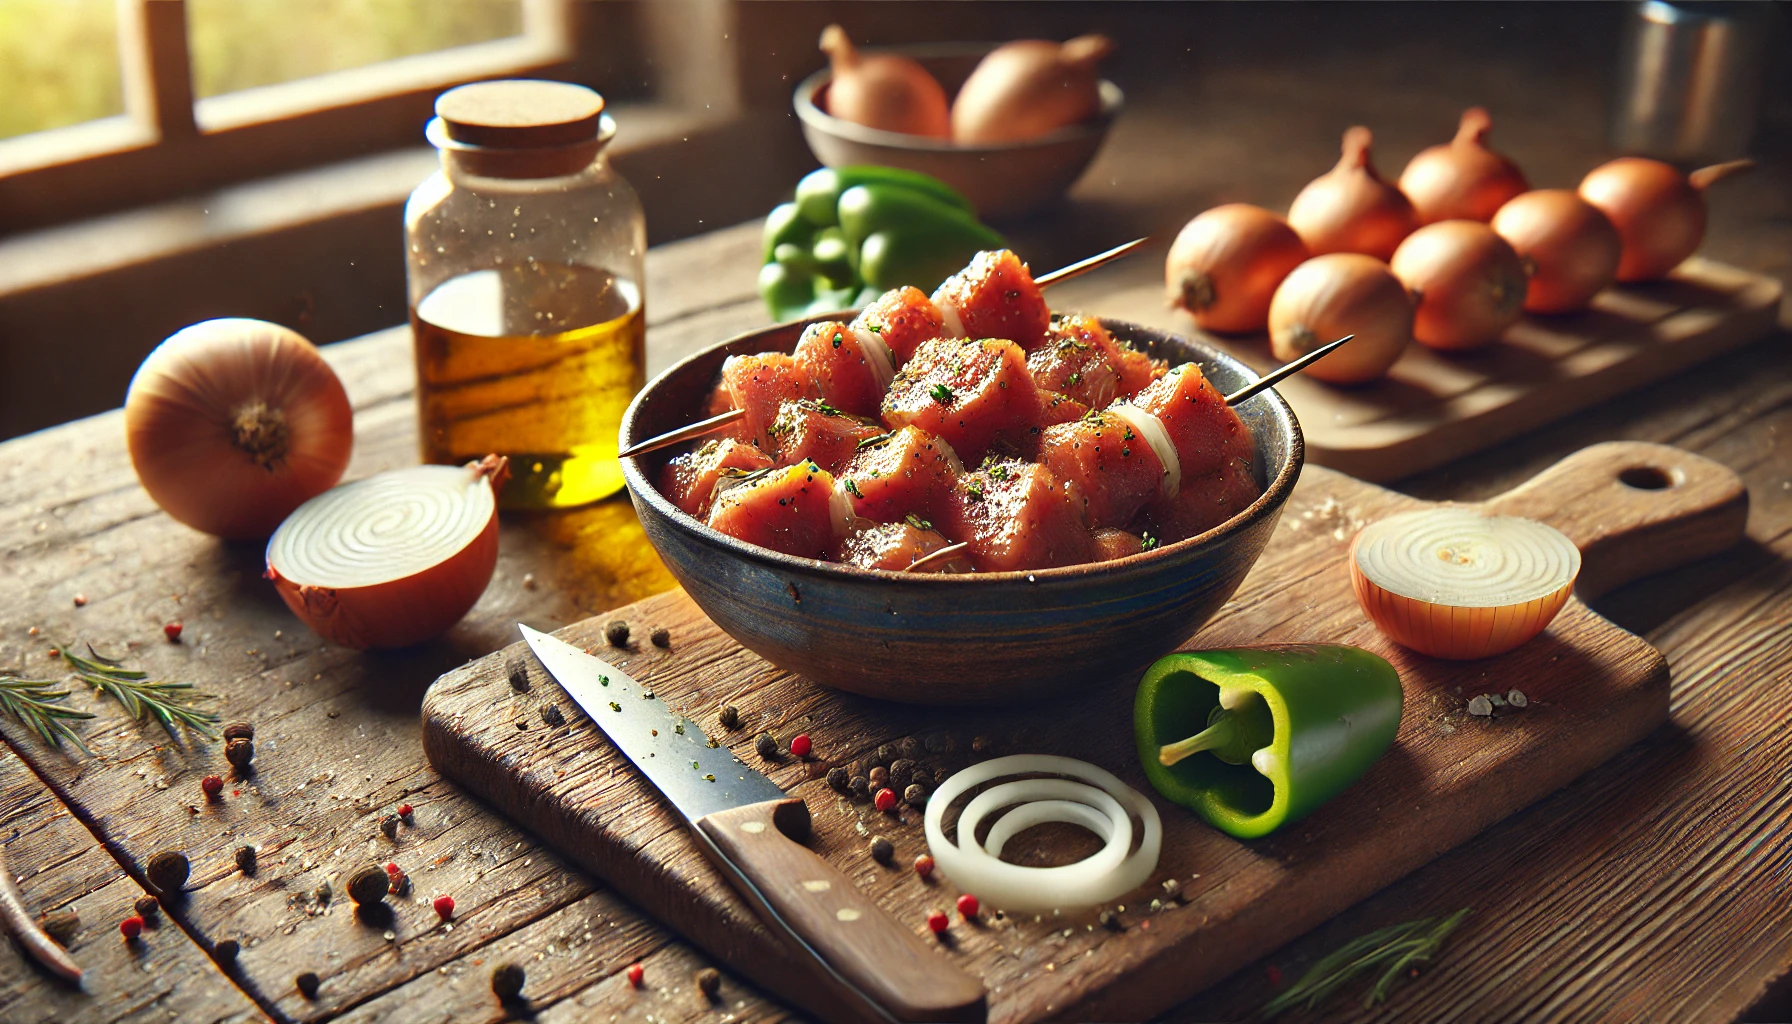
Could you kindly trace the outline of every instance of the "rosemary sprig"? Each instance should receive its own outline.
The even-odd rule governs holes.
[[[151,681],[144,671],[123,668],[123,662],[100,655],[88,644],[90,659],[74,654],[66,645],[60,649],[62,658],[74,669],[76,676],[119,702],[131,716],[141,721],[149,717],[155,718],[173,739],[180,739],[175,725],[184,726],[212,739],[219,738],[213,727],[220,719],[216,713],[196,707],[194,702],[213,699],[211,695],[197,691],[191,684]]]
[[[0,675],[0,710],[22,723],[46,743],[59,747],[65,738],[86,754],[92,754],[68,724],[69,720],[92,719],[93,714],[64,706],[60,702],[71,694],[67,689],[56,689],[57,681],[21,679],[10,675]]]
[[[1371,932],[1347,944],[1315,963],[1299,980],[1264,1006],[1258,1013],[1265,1020],[1301,1004],[1312,1009],[1358,975],[1374,969],[1383,969],[1380,977],[1364,998],[1363,1006],[1367,1008],[1385,1000],[1402,973],[1417,963],[1429,960],[1450,933],[1454,931],[1468,915],[1470,909],[1464,908],[1444,918],[1423,918]]]

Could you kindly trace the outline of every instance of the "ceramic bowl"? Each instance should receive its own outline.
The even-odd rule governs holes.
[[[1243,402],[1237,409],[1254,433],[1256,467],[1265,493],[1244,512],[1203,535],[1119,560],[1031,572],[952,575],[891,573],[782,554],[721,534],[679,509],[655,487],[661,469],[678,447],[622,460],[629,492],[650,542],[692,598],[724,632],[777,666],[832,688],[883,699],[922,704],[992,704],[1030,699],[1081,685],[1134,681],[1145,666],[1191,637],[1232,595],[1267,543],[1304,462],[1303,440],[1296,417],[1273,389]],[[808,322],[795,322],[748,333],[692,356],[665,371],[638,395],[625,415],[620,434],[624,447],[695,420],[724,360],[730,355],[792,350]],[[1195,361],[1224,394],[1256,379],[1246,365],[1206,345],[1143,326],[1103,319],[1109,332],[1172,362]]]
[[[905,168],[929,174],[949,184],[970,199],[982,219],[1006,219],[1038,209],[1063,195],[1093,160],[1123,104],[1123,92],[1110,81],[1100,81],[1101,111],[1093,118],[1035,139],[996,145],[958,145],[949,141],[870,128],[825,113],[825,92],[832,74],[825,68],[802,81],[794,93],[795,110],[811,150],[822,164],[832,167],[871,164]],[[992,48],[986,44],[940,44],[931,46],[892,48],[881,51],[915,58],[940,81],[949,96],[954,96],[981,58]]]

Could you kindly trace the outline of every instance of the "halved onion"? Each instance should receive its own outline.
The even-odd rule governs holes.
[[[1468,508],[1444,506],[1389,517],[1363,528],[1352,542],[1349,560],[1353,588],[1364,611],[1383,632],[1402,645],[1435,657],[1460,660],[1489,657],[1514,649],[1542,632],[1566,603],[1581,566],[1581,553],[1567,537],[1548,525],[1524,518],[1488,515]]]
[[[1088,908],[1110,901],[1142,885],[1157,868],[1162,842],[1161,820],[1150,801],[1107,771],[1084,761],[1053,755],[1011,755],[976,764],[953,775],[934,792],[927,805],[923,827],[935,864],[964,892],[975,894],[984,905],[1015,913],[1037,913]],[[999,860],[1006,841],[1025,829],[1048,821],[1081,825],[1104,839],[1104,848],[1079,862],[1055,867],[1030,867]],[[1062,775],[1070,778],[1032,778],[1007,781],[984,790],[965,806],[956,823],[956,841],[946,839],[942,820],[949,804],[973,788],[1011,775]],[[1006,808],[991,824],[987,837],[980,843],[975,835],[986,816]],[[1138,849],[1133,851],[1134,815],[1140,819],[1141,835]]]
[[[1181,469],[1178,455],[1166,428],[1159,417],[1145,410],[1126,403],[1115,403],[1106,410],[1123,419],[1145,440],[1164,467],[1164,476],[1161,483],[1163,496],[1173,498],[1179,492]]]
[[[406,647],[444,633],[475,604],[490,582],[498,551],[498,518],[495,491],[507,474],[507,459],[490,456],[464,467],[425,465],[390,471],[332,489],[302,504],[277,529],[267,545],[267,574],[292,612],[325,638],[356,649]]]

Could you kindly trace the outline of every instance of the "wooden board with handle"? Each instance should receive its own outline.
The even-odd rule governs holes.
[[[1661,724],[1667,715],[1667,667],[1658,652],[1573,599],[1545,634],[1506,656],[1477,662],[1444,662],[1413,654],[1388,643],[1358,611],[1343,563],[1348,542],[1363,523],[1425,503],[1310,466],[1286,508],[1276,537],[1231,603],[1188,644],[1192,649],[1288,640],[1354,643],[1387,656],[1402,672],[1407,704],[1396,744],[1363,779],[1308,818],[1260,841],[1237,842],[1162,800],[1164,855],[1150,884],[1116,902],[1117,930],[1098,927],[1093,912],[1013,918],[986,911],[976,924],[955,920],[940,954],[986,980],[992,1021],[1143,1019],[1168,1008],[1576,777]],[[811,808],[812,846],[894,916],[921,932],[928,908],[949,909],[958,892],[949,879],[922,880],[908,865],[926,849],[917,809],[884,814],[827,787],[825,769],[905,741],[930,774],[1007,753],[1052,753],[1087,759],[1149,793],[1132,751],[1132,679],[1092,679],[1086,693],[1031,706],[945,710],[897,706],[826,691],[768,665],[717,630],[679,591],[565,628],[560,638],[600,651],[606,622],[620,617],[633,627],[629,647],[602,651]],[[651,913],[771,991],[826,1019],[847,1019],[820,995],[806,966],[777,943],[697,849],[680,821],[517,645],[443,675],[425,697],[424,746],[436,766],[617,887]],[[1586,449],[1482,507],[1542,519],[1562,529],[1585,552],[1584,594],[1722,550],[1742,536],[1747,494],[1732,471],[1668,446],[1614,442]],[[1012,840],[1004,857],[1032,863],[1060,862],[1092,852],[1092,837],[1056,828],[1034,830]],[[813,758],[764,760],[753,748],[761,732],[812,737]],[[1472,695],[1524,690],[1531,706],[1491,720],[1466,715]],[[887,867],[867,850],[874,835],[890,839],[897,854]],[[725,731],[715,719],[724,704],[738,707],[742,727]],[[644,641],[660,627],[670,631],[669,649]],[[1160,887],[1170,878],[1180,884],[1179,900]]]

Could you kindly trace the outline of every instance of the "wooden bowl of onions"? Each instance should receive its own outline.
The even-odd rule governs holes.
[[[1230,519],[1200,535],[1109,561],[1030,571],[955,574],[892,572],[784,554],[723,534],[683,511],[655,484],[676,447],[622,460],[625,480],[648,539],[690,596],[723,631],[773,664],[825,686],[882,699],[935,705],[1012,703],[1079,687],[1131,684],[1146,665],[1186,641],[1231,597],[1267,544],[1304,462],[1303,438],[1293,412],[1281,396],[1269,389],[1234,407],[1252,433],[1253,467],[1262,496]],[[639,394],[625,414],[620,437],[624,448],[694,421],[702,409],[723,362],[731,355],[792,351],[810,321],[798,321],[745,334],[692,356],[665,371]],[[1102,319],[1110,334],[1173,364],[1193,361],[1221,393],[1230,393],[1257,379],[1245,364],[1207,345],[1138,324]]]
[[[794,93],[794,106],[809,147],[822,164],[832,167],[867,164],[905,168],[934,176],[967,196],[983,219],[1011,218],[1037,210],[1062,196],[1094,160],[1123,104],[1123,92],[1109,80],[1099,80],[1100,110],[1090,118],[1033,138],[990,144],[964,144],[947,139],[872,128],[830,115],[826,101],[834,72],[825,68],[803,80]],[[912,57],[936,78],[949,96],[956,95],[984,56],[993,49],[988,43],[919,45],[866,51],[867,55],[886,53]]]

